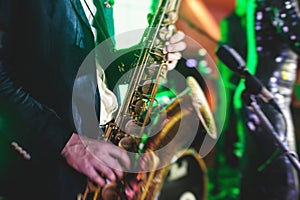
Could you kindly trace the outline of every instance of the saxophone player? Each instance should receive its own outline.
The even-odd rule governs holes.
[[[113,181],[122,177],[124,172],[107,167],[103,163],[111,162],[123,168],[129,168],[130,162],[127,155],[116,146],[79,135],[75,127],[76,119],[72,113],[72,89],[78,69],[85,58],[97,44],[109,37],[113,34],[112,0],[101,0],[97,1],[85,0],[47,0],[41,1],[1,0],[0,5],[1,14],[0,25],[0,102],[0,195],[7,199],[46,199],[67,200],[76,199],[78,193],[83,192],[87,177],[99,185],[104,185],[106,180]],[[180,57],[180,51],[185,49],[184,34],[180,32],[170,39],[170,43],[167,47],[169,60],[175,63]],[[107,87],[103,86],[100,92],[112,96]],[[98,27],[92,24],[97,15]],[[108,79],[116,74],[107,74]],[[98,101],[98,92],[95,96]],[[97,105],[94,106],[97,114]],[[107,111],[114,110],[108,107]]]

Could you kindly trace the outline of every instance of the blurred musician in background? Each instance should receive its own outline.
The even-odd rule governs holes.
[[[298,64],[298,59],[300,51],[300,14],[297,0],[281,0],[277,1],[265,0],[249,0],[247,3],[246,25],[247,35],[247,66],[250,72],[254,74],[268,89],[273,95],[283,113],[283,115],[270,105],[258,99],[258,103],[263,111],[269,119],[284,144],[288,146],[291,152],[296,152],[296,145],[294,128],[290,110],[292,92],[296,78],[296,72]],[[241,97],[242,86],[239,86],[235,95],[235,101],[236,109],[241,109],[241,117],[238,118],[243,121],[245,142],[242,166],[241,188],[240,199],[298,199],[299,188],[298,187],[298,175],[294,167],[285,154],[281,152],[277,144],[271,139],[253,111],[250,110],[247,105],[243,105],[238,102]],[[235,31],[233,26],[231,31]]]

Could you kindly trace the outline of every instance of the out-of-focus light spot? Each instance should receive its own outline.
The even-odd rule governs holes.
[[[199,62],[198,69],[200,73],[204,75],[208,75],[212,73],[213,70],[208,66],[208,62],[205,60],[203,60]]]
[[[202,66],[207,66],[208,64],[206,60],[203,60],[199,62],[199,65]]]
[[[286,4],[286,9],[291,9],[293,7],[291,6],[293,5],[289,4],[287,6]]]
[[[260,25],[256,25],[255,28],[255,30],[261,30],[262,29]]]
[[[274,77],[273,76],[270,80],[271,83],[273,83],[277,82],[277,79]]]
[[[269,90],[273,93],[277,93],[279,91],[277,87],[277,84],[272,84],[274,85],[270,84],[272,85],[270,86],[274,86]]]
[[[286,13],[282,13],[280,16],[282,18],[284,18],[288,15]]]
[[[297,37],[295,35],[291,35],[290,38],[292,40],[296,40]]]
[[[257,46],[257,51],[261,52],[263,49],[261,46]]]
[[[197,67],[198,61],[196,59],[190,58],[191,59],[187,59],[186,64],[186,66],[190,68],[194,68]]]
[[[212,69],[208,67],[205,69],[205,73],[207,74],[211,74],[212,73]]]
[[[258,19],[256,20],[261,20],[263,17],[263,13],[261,12],[257,12],[256,18]]]
[[[280,77],[280,73],[277,71],[275,72],[274,73],[275,78],[276,77]]]
[[[200,56],[204,56],[208,53],[207,52],[204,48],[200,49],[199,48],[198,55]]]
[[[292,3],[290,1],[286,1],[285,4],[288,5]]]
[[[284,71],[281,72],[282,76],[282,79],[285,80],[289,80],[290,73],[289,72],[284,70]]]
[[[282,62],[283,58],[281,57],[277,57],[276,56],[275,61],[278,63]]]
[[[253,122],[250,121],[248,122],[247,123],[248,128],[252,131],[255,131],[256,127]]]
[[[283,30],[285,33],[289,31],[289,29],[286,25],[285,27],[284,25]]]

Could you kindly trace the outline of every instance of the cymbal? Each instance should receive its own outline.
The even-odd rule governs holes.
[[[198,116],[208,135],[214,139],[216,139],[218,135],[217,132],[216,124],[211,111],[208,103],[203,91],[202,90],[200,86],[194,77],[190,76],[188,76],[186,80],[187,85],[190,90],[193,105]]]

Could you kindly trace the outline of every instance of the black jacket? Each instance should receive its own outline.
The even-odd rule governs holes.
[[[85,177],[70,169],[61,158],[60,153],[71,135],[75,131],[72,113],[72,89],[77,72],[83,60],[94,47],[94,39],[87,20],[85,16],[79,0],[0,0],[0,109],[0,196],[5,196],[9,199],[63,199],[76,199],[77,190],[82,190],[85,182]],[[32,157],[27,161],[20,152],[11,144],[16,144]],[[106,28],[104,25],[102,33],[103,38],[108,37]],[[105,21],[102,15],[101,23]]]

